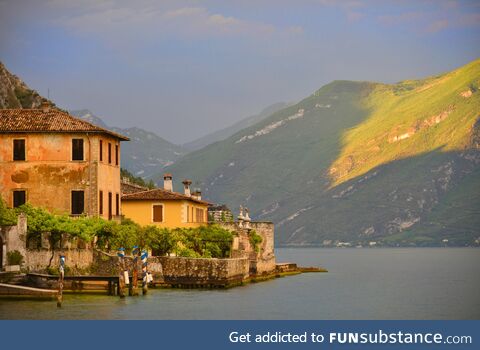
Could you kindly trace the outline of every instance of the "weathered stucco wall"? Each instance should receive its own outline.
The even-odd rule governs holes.
[[[97,168],[96,175],[96,196],[97,200],[93,201],[95,206],[94,211],[98,213],[100,205],[99,191],[103,191],[103,212],[102,217],[108,220],[108,192],[112,193],[112,216],[117,214],[122,215],[121,195],[120,172],[120,167],[121,149],[119,141],[106,135],[102,135],[92,139],[92,147],[95,151],[92,155],[92,160]],[[108,145],[111,144],[111,161],[109,164],[108,153]],[[116,164],[115,153],[115,146],[118,146],[118,165]],[[117,212],[115,196],[119,195],[119,207]],[[102,141],[102,151],[103,153],[102,160],[100,160],[100,141]]]
[[[97,134],[77,133],[19,133],[15,134],[2,134],[0,141],[0,194],[9,206],[13,206],[13,190],[26,190],[26,201],[32,205],[42,207],[55,212],[71,213],[71,190],[85,190],[85,214],[98,215],[98,190],[104,190],[104,218],[108,215],[107,195],[110,191],[113,195],[112,212],[116,214],[115,201],[115,194],[120,194],[120,163],[115,165],[115,144],[119,145],[118,140]],[[26,161],[13,161],[13,139],[25,139]],[[72,138],[80,138],[84,140],[84,161],[72,161]],[[108,143],[112,143],[112,163],[108,165],[108,157],[106,148]],[[99,138],[103,139],[103,162],[99,161]]]

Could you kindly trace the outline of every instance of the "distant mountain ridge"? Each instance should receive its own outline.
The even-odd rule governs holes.
[[[283,109],[254,125],[239,131],[229,138],[188,154],[166,169],[179,179],[187,175],[201,182],[204,198],[214,202],[227,203],[236,209],[241,204],[249,207],[254,219],[271,220],[276,224],[276,243],[282,245],[330,245],[345,242],[354,245],[382,244],[387,245],[471,245],[480,242],[480,121],[480,59],[453,71],[426,79],[405,81],[395,84],[386,84],[369,82],[335,81],[326,85],[295,105]]]
[[[272,114],[286,107],[288,103],[280,102],[271,105],[265,108],[259,113],[255,115],[248,117],[237,122],[232,125],[217,131],[211,133],[205,136],[193,141],[183,144],[182,147],[190,151],[198,150],[208,145],[216,142],[221,141],[229,137],[239,131],[250,126],[255,124],[268,117]]]
[[[162,171],[164,167],[171,164],[186,153],[183,148],[172,143],[151,132],[135,127],[125,129],[106,125],[101,118],[95,115],[87,109],[81,110],[73,110],[69,112],[75,116],[91,123],[124,135],[130,138],[130,141],[122,144],[122,156],[121,154],[122,167],[126,169],[136,176],[147,178],[152,175]]]

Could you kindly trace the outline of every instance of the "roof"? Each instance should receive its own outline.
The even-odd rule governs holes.
[[[204,201],[195,199],[195,198],[184,195],[180,193],[157,188],[155,189],[139,192],[128,194],[124,194],[122,197],[122,201],[127,200],[187,200],[201,204],[208,205],[211,203]]]
[[[11,133],[48,132],[63,132],[72,133],[83,132],[102,133],[110,135],[120,140],[129,141],[128,137],[122,135],[103,128],[99,127],[88,122],[74,117],[63,111],[53,108],[47,111],[40,109],[0,109],[0,133]]]
[[[134,193],[141,192],[148,190],[148,188],[146,187],[135,184],[134,183],[121,181],[121,190],[122,194],[130,194]]]

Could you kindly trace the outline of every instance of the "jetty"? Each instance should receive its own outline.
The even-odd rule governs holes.
[[[32,287],[17,285],[12,284],[0,283],[0,295],[3,296],[19,297],[38,298],[45,298],[52,299],[56,296],[58,290],[36,288]]]
[[[88,289],[84,287],[84,282],[99,282],[96,287],[91,289],[97,290],[105,285],[108,293],[108,295],[120,295],[120,285],[118,276],[109,276],[87,275],[67,275],[63,277],[64,282],[71,281],[66,285],[65,290],[71,290],[78,291]],[[37,285],[43,282],[52,281],[56,284],[58,280],[59,276],[58,275],[54,275],[35,273],[29,273],[25,276],[29,281],[33,282]]]

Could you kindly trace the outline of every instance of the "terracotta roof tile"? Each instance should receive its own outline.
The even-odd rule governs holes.
[[[121,191],[123,195],[129,194],[146,191],[149,189],[146,187],[135,184],[122,181],[121,184]]]
[[[195,199],[191,197],[186,196],[177,192],[168,191],[163,189],[153,189],[150,190],[128,194],[124,194],[122,197],[122,201],[125,200],[187,200],[202,204],[208,205],[211,203],[204,201]]]
[[[60,110],[52,108],[48,111],[37,109],[0,109],[0,133],[17,133],[40,132],[86,132],[103,133],[108,134],[118,139],[127,141],[130,139],[122,135],[94,125],[90,123],[74,117]]]

